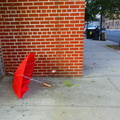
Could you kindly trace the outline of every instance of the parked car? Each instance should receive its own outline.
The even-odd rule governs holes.
[[[87,25],[89,26],[85,26],[84,31],[85,35],[86,33],[86,29],[92,29],[92,30],[96,29],[96,26],[92,25]]]

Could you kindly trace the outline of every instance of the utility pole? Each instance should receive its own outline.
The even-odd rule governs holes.
[[[102,13],[100,16],[100,26],[102,29],[102,24],[103,18]]]

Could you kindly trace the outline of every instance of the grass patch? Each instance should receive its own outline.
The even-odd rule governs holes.
[[[106,46],[116,50],[120,50],[120,45],[108,45]]]

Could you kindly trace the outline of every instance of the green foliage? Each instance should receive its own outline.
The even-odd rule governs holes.
[[[70,81],[64,81],[66,85],[66,86],[70,87],[74,86],[78,86],[80,85],[76,85],[73,83],[68,82]]]
[[[85,14],[85,20],[87,21],[91,21],[96,19],[96,16],[98,12],[94,10],[94,8],[93,4],[90,0],[86,0]]]
[[[101,14],[105,16],[103,17],[115,19],[116,17],[116,19],[120,18],[120,0],[86,0],[86,4],[85,13],[86,11],[85,15],[85,19],[86,21],[90,21],[90,20],[94,19],[97,14]]]
[[[68,86],[69,87],[74,86],[74,83],[70,83],[69,81],[64,81],[67,87]]]

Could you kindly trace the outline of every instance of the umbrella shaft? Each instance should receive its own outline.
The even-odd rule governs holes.
[[[8,73],[13,75],[15,73],[12,72],[8,72]]]
[[[29,80],[34,81],[39,83],[43,83],[37,80],[32,78],[32,79]]]
[[[31,80],[32,81],[38,82],[39,83],[43,83],[35,79],[27,77],[28,76],[23,76],[23,77]]]

